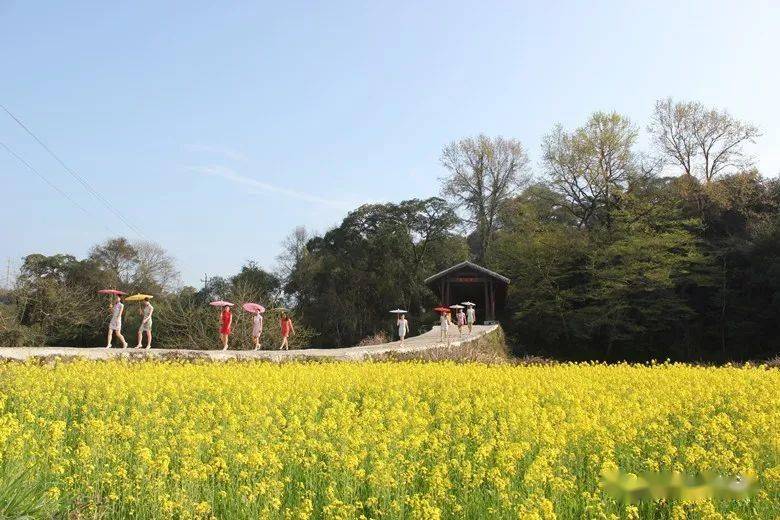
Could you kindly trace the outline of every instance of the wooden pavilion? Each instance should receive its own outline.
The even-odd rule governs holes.
[[[503,309],[510,279],[481,266],[465,260],[426,279],[425,284],[435,293],[439,296],[441,304],[447,306],[468,301],[476,303],[477,322],[491,323],[496,321],[496,317]]]

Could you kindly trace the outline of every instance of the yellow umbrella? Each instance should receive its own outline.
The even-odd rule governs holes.
[[[150,299],[154,297],[152,295],[140,294],[135,294],[125,298],[125,301],[129,302],[133,302],[142,301],[148,298]]]

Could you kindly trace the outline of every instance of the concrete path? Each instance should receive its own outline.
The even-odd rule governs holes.
[[[296,359],[330,359],[348,361],[357,361],[392,352],[402,353],[419,352],[448,346],[439,340],[440,333],[439,326],[435,326],[432,330],[424,334],[406,339],[402,347],[398,341],[372,346],[325,349],[316,348],[284,351],[274,350],[231,350],[225,351],[215,350],[161,349],[138,350],[131,348],[66,348],[48,347],[0,348],[0,359],[17,360],[25,360],[29,358],[55,356],[66,357],[78,357],[97,360],[114,358],[165,357],[178,355],[195,358],[200,357],[213,360],[250,359],[281,361]],[[474,327],[472,334],[465,334],[459,339],[456,327],[450,329],[450,347],[456,347],[475,340],[497,329],[499,325],[479,325]]]

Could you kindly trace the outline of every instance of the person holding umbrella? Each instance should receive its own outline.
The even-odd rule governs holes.
[[[223,346],[222,350],[228,350],[228,342],[229,336],[231,332],[232,320],[232,315],[230,305],[225,304],[221,312],[220,319],[220,328],[219,332],[221,341]]]
[[[262,334],[263,328],[263,324],[262,307],[258,305],[255,310],[252,322],[252,338],[254,345],[254,350],[260,350],[261,346],[260,339]]]
[[[475,306],[473,303],[468,302],[464,303],[467,307],[466,318],[468,329],[470,335],[472,333],[472,329],[476,321]]]
[[[279,350],[289,350],[288,339],[291,334],[295,334],[293,323],[291,319],[286,312],[282,312],[281,319],[281,327],[282,343]]]
[[[440,312],[440,340],[444,341],[449,338],[449,321],[448,317],[449,309],[442,307],[436,309]]]
[[[246,302],[241,306],[245,311],[253,315],[252,324],[251,335],[254,346],[254,350],[260,350],[261,346],[260,343],[260,339],[263,329],[263,321],[262,313],[264,313],[266,308],[259,304],[250,302]]]
[[[400,345],[403,346],[405,338],[409,330],[409,325],[407,319],[405,318],[405,314],[399,314],[397,319],[398,333],[400,340]]]
[[[122,321],[122,316],[124,312],[124,305],[122,302],[122,294],[116,293],[113,305],[109,304],[109,312],[111,312],[111,317],[107,337],[107,349],[112,347],[112,341],[114,335],[121,341],[123,350],[127,348],[128,344],[121,333]]]
[[[463,309],[463,306],[457,305],[453,305],[452,307],[457,309],[456,319],[456,323],[458,328],[459,336],[462,337],[462,328],[466,323],[466,315]]]
[[[152,323],[153,325],[152,317],[154,309],[150,302],[150,297],[144,297],[140,312],[142,319],[141,323],[139,327],[137,336],[138,342],[136,349],[142,348],[143,344],[143,332],[146,332],[147,338],[147,344],[146,349],[150,349],[152,345]]]

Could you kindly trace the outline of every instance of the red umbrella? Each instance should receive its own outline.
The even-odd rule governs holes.
[[[433,310],[440,313],[450,313],[450,309],[446,307],[440,306],[433,309]]]
[[[124,292],[119,290],[111,289],[104,289],[96,291],[100,294],[121,295],[125,295],[128,294]]]
[[[217,307],[232,306],[234,306],[234,304],[230,302],[220,300],[218,301],[214,301],[209,303],[209,305]]]
[[[252,313],[257,313],[255,312],[264,313],[266,308],[259,304],[255,303],[247,302],[242,305],[242,308],[246,311]]]

